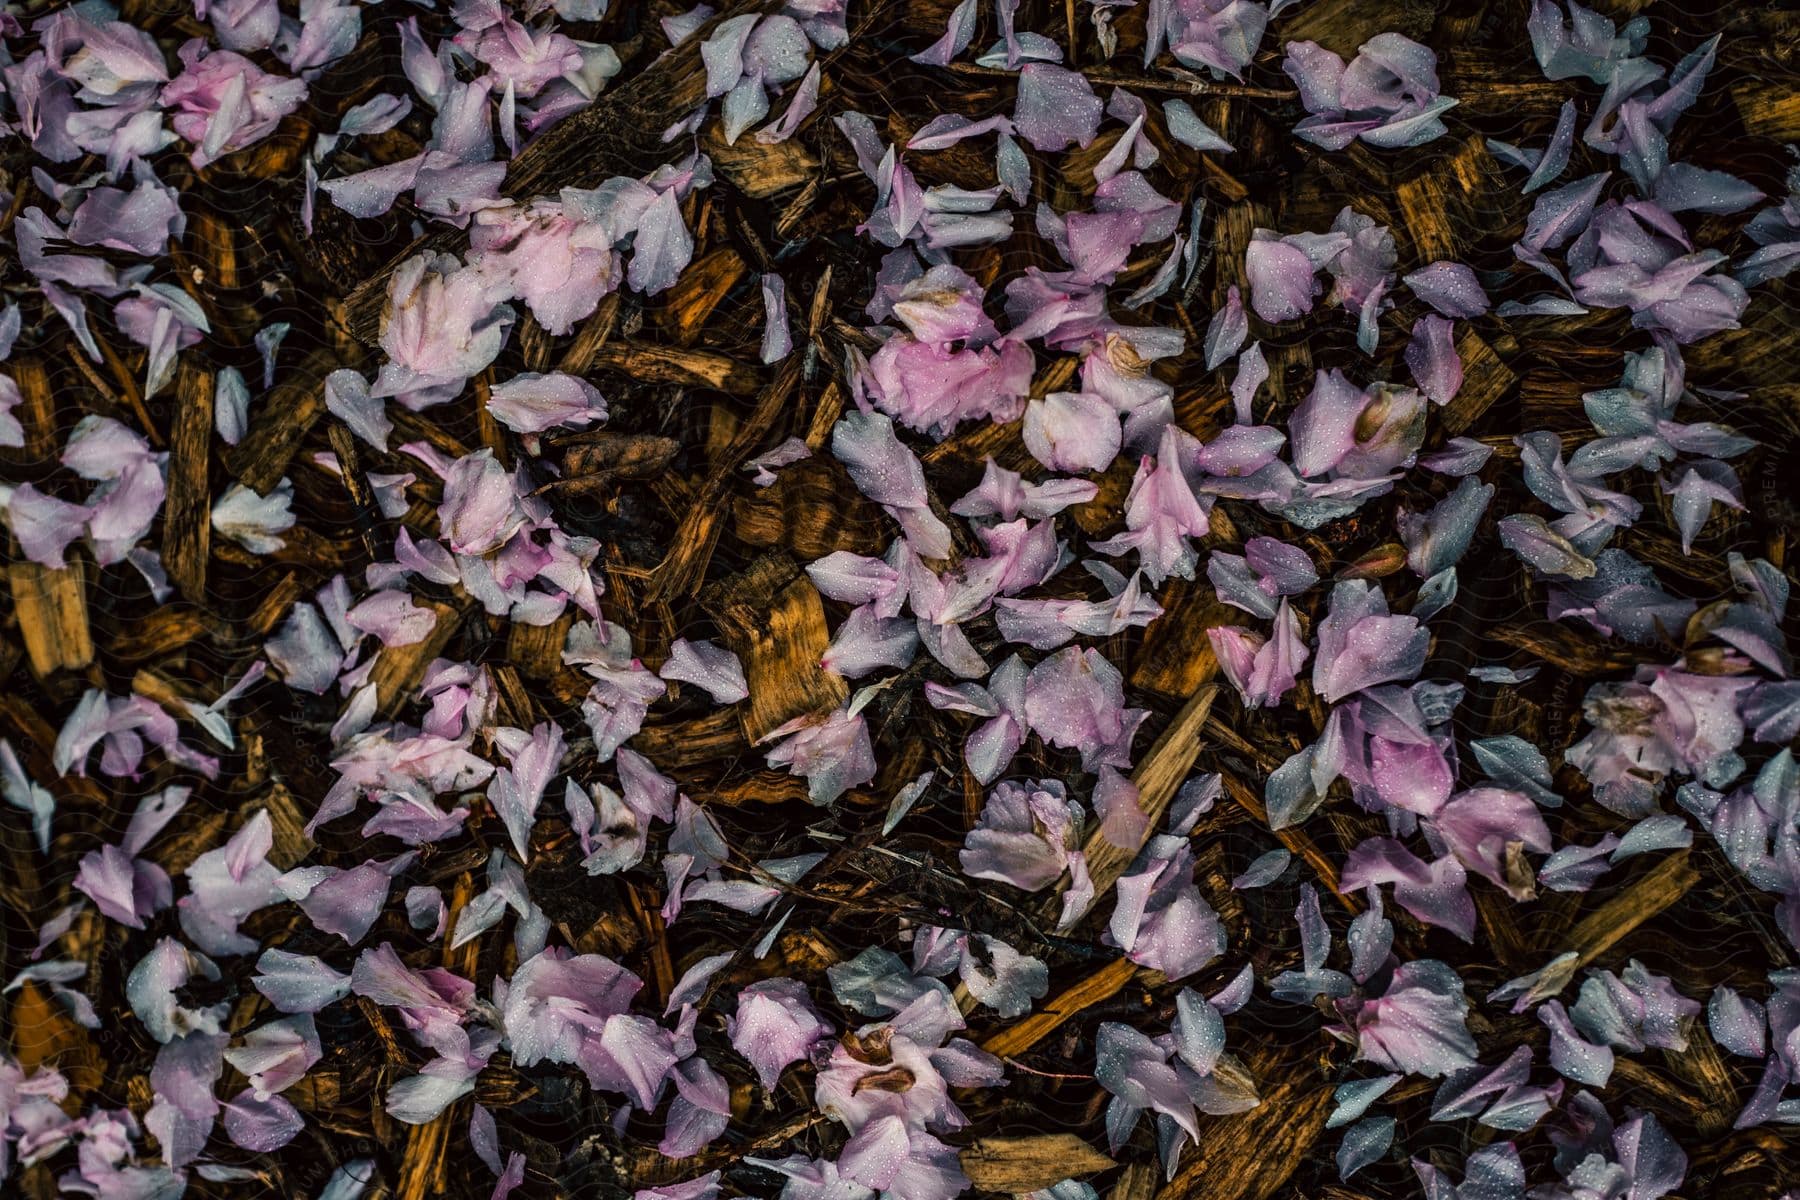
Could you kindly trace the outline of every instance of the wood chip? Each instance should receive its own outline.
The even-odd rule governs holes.
[[[1271,1081],[1258,1107],[1236,1117],[1199,1117],[1200,1138],[1187,1152],[1175,1177],[1157,1193],[1158,1200],[1266,1200],[1277,1193],[1298,1169],[1302,1158],[1320,1135],[1332,1105],[1332,1092],[1294,1064],[1254,1059],[1256,1078]]]
[[[307,433],[325,413],[323,385],[326,375],[345,364],[335,352],[319,348],[308,355],[296,368],[284,374],[264,400],[243,439],[224,456],[228,471],[246,486],[265,496],[283,478]]]
[[[61,570],[53,570],[26,560],[16,560],[7,568],[14,610],[33,673],[44,677],[62,669],[75,670],[87,667],[94,659],[94,646],[89,625],[85,560],[77,557]]]
[[[169,471],[163,521],[164,532],[162,562],[171,582],[185,597],[199,604],[206,601],[206,572],[211,540],[210,442],[213,436],[215,374],[189,355],[179,363],[176,376],[176,410],[171,430]]]
[[[1037,1044],[1059,1027],[1085,1010],[1118,994],[1138,973],[1138,969],[1126,959],[1120,958],[1113,961],[1037,1007],[1033,1012],[981,1042],[982,1048],[997,1057],[1004,1059],[1018,1056]]]
[[[819,592],[792,558],[772,553],[753,562],[746,570],[708,587],[701,595],[701,604],[718,624],[728,645],[743,664],[751,695],[739,708],[745,739],[754,745],[791,720],[804,716],[822,717],[842,706],[848,699],[848,687],[842,677],[822,669],[820,662],[831,641]]]
[[[1118,1164],[1094,1149],[1084,1140],[1072,1134],[1047,1134],[1034,1136],[980,1138],[960,1152],[961,1167],[975,1188],[985,1191],[1018,1194],[1039,1191],[1069,1178],[1079,1178],[1112,1168]]]
[[[1563,941],[1567,948],[1576,952],[1581,966],[1593,963],[1640,926],[1683,898],[1701,877],[1689,863],[1689,850],[1678,850],[1666,857],[1628,889],[1611,898],[1581,921]]]

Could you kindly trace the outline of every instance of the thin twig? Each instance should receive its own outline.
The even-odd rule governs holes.
[[[1011,1056],[1003,1056],[1002,1061],[1017,1070],[1033,1075],[1046,1078],[1066,1080],[1092,1081],[1095,1077],[1090,1074],[1068,1074],[1043,1071],[1026,1065]]]
[[[1291,90],[1265,88],[1197,80],[1163,79],[1129,75],[1121,72],[1099,69],[1082,69],[1080,73],[1091,83],[1182,96],[1199,96],[1246,99],[1291,100],[1297,98],[1298,93]],[[984,77],[1014,77],[1016,72],[1000,68],[958,62],[950,64],[949,70],[961,74]]]

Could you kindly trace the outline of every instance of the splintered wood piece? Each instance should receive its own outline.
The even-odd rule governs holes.
[[[110,656],[126,663],[138,663],[176,652],[202,638],[234,642],[243,632],[225,619],[187,605],[165,605],[136,620],[122,622],[107,648]]]
[[[1293,854],[1308,863],[1320,881],[1345,909],[1353,913],[1361,911],[1361,905],[1356,898],[1342,893],[1340,876],[1336,864],[1301,828],[1290,826],[1274,832],[1274,836]],[[1230,772],[1221,772],[1221,783],[1228,797],[1256,820],[1266,826],[1268,822],[1267,810],[1256,792]]]
[[[92,340],[101,353],[101,357],[116,385],[116,396],[132,413],[141,431],[153,447],[162,448],[165,444],[162,434],[150,417],[136,372],[119,353],[107,338],[93,331]],[[86,361],[78,357],[76,361]]]
[[[719,535],[724,502],[738,470],[773,427],[801,379],[801,355],[790,355],[751,413],[713,460],[710,473],[696,492],[688,510],[683,516],[667,553],[655,570],[643,596],[646,603],[666,602],[690,593],[707,566]]]
[[[40,990],[36,983],[26,980],[17,984],[10,1002],[11,1054],[20,1068],[28,1074],[45,1065],[58,1069],[68,1081],[72,1095],[82,1096],[101,1085],[104,1061],[88,1032],[69,1017],[60,1003]]]
[[[837,379],[832,379],[820,394],[810,420],[803,441],[817,455],[827,444],[832,430],[841,416],[845,401],[845,389]],[[823,343],[815,336],[813,343],[815,347],[822,347]]]
[[[338,477],[355,505],[361,518],[357,524],[359,542],[370,560],[378,560],[381,556],[373,534],[371,523],[376,514],[376,501],[364,475],[354,434],[341,420],[333,420],[327,426],[326,435],[338,462]]]
[[[1496,960],[1510,972],[1519,972],[1529,957],[1530,951],[1513,915],[1513,906],[1504,894],[1484,889],[1472,889],[1471,894],[1475,907],[1482,936],[1488,939]]]
[[[915,169],[920,179],[928,183],[947,183],[975,190],[992,182],[993,166],[973,142],[962,141],[908,161],[918,163]],[[887,141],[898,147],[905,147],[925,123],[926,115],[918,113],[910,115],[896,110],[888,112],[884,135]],[[1085,173],[1081,164],[1071,157],[1062,173],[1064,180],[1083,179],[1092,176],[1092,166],[1105,154],[1103,144],[1109,141],[1103,134],[1081,152],[1087,159]]]
[[[809,714],[823,716],[846,704],[849,692],[845,679],[819,665],[831,641],[820,594],[797,564],[786,555],[772,554],[758,559],[743,571],[706,588],[699,600],[744,666],[750,694],[739,710],[745,737],[753,745],[792,719]]]
[[[308,432],[325,413],[323,385],[326,376],[344,364],[336,353],[328,349],[315,349],[296,367],[283,374],[270,392],[240,443],[225,454],[226,467],[235,478],[260,494],[266,495],[282,478]]]
[[[820,163],[797,138],[766,145],[753,137],[739,137],[734,145],[725,144],[722,126],[709,121],[702,135],[701,144],[716,170],[745,195],[754,199],[765,199],[805,184],[818,174]]]
[[[1463,384],[1441,414],[1442,425],[1453,435],[1460,435],[1472,426],[1502,397],[1518,383],[1518,376],[1505,365],[1491,347],[1466,323],[1460,323],[1455,341],[1455,348],[1464,368]]]
[[[507,658],[525,677],[533,679],[548,679],[564,669],[562,654],[568,632],[573,623],[573,616],[567,611],[547,625],[533,625],[515,621],[508,624]]]
[[[1151,1163],[1138,1162],[1127,1164],[1121,1172],[1107,1196],[1107,1200],[1154,1200],[1161,1177],[1158,1167]]]
[[[973,425],[935,445],[928,448],[920,455],[920,462],[929,470],[940,469],[949,464],[961,464],[979,467],[985,459],[992,458],[997,465],[1012,470],[1029,470],[1034,460],[1020,437],[1022,421],[1001,423],[988,422]]]
[[[337,1107],[342,1101],[341,1083],[342,1077],[338,1071],[321,1067],[310,1072],[282,1094],[301,1112],[318,1113]]]
[[[1740,85],[1731,89],[1730,95],[1746,130],[1753,135],[1783,142],[1800,141],[1800,91],[1785,83],[1760,82]]]
[[[1089,1175],[1115,1167],[1117,1163],[1074,1134],[1062,1133],[1031,1136],[980,1138],[959,1153],[961,1167],[976,1190],[1017,1195],[1046,1189],[1065,1179]]]
[[[595,349],[590,357],[591,370],[614,370],[640,381],[709,388],[733,395],[750,396],[766,389],[766,378],[759,368],[713,352],[637,342],[610,341]]]
[[[507,724],[520,728],[532,728],[541,723],[544,715],[541,707],[531,693],[527,691],[516,667],[510,663],[490,664],[489,670],[497,696],[497,711]]]
[[[42,361],[34,357],[19,356],[7,362],[0,372],[11,377],[20,394],[21,402],[17,415],[23,428],[25,445],[16,452],[31,462],[44,462],[54,458],[59,451],[56,433],[56,407],[49,376]]]
[[[470,601],[457,606],[416,597],[415,603],[432,611],[436,618],[431,632],[420,641],[409,645],[382,647],[369,678],[376,686],[380,711],[390,716],[411,700],[429,664],[442,653],[474,605]]]
[[[214,422],[214,372],[200,364],[196,355],[183,355],[176,373],[176,402],[171,431],[170,456],[163,526],[162,561],[171,582],[188,599],[200,604],[206,600],[206,569],[210,551],[210,518],[211,496],[209,476],[210,448]]]
[[[547,368],[553,345],[553,335],[549,334],[528,310],[520,319],[518,329],[519,347],[522,360],[529,371],[540,372]]]
[[[1697,1129],[1703,1136],[1716,1137],[1729,1132],[1738,1106],[1736,1084],[1704,1022],[1695,1021],[1686,1031],[1688,1045],[1684,1051],[1663,1050],[1661,1056],[1663,1061],[1678,1078],[1686,1083],[1692,1096],[1690,1110]]]
[[[481,947],[477,941],[468,941],[459,946],[452,946],[453,937],[444,939],[440,953],[440,961],[445,968],[464,977],[473,976]],[[456,876],[447,901],[447,928],[454,931],[455,923],[474,896],[474,886],[471,873],[465,871]]]
[[[186,716],[185,702],[195,699],[190,693],[192,689],[151,668],[143,668],[134,673],[130,690],[135,694],[151,700],[163,708],[172,716],[178,719]]]
[[[423,1200],[427,1195],[440,1194],[444,1191],[444,1172],[447,1161],[446,1151],[453,1121],[453,1109],[447,1108],[425,1124],[412,1126],[408,1133],[395,1194],[398,1200]]]
[[[913,36],[925,37],[927,41],[942,35],[949,18],[956,5],[956,0],[913,0],[895,12],[893,19],[897,31],[902,31]]]
[[[1567,936],[1566,946],[1578,954],[1578,967],[1591,964],[1629,934],[1680,900],[1699,880],[1700,876],[1690,863],[1690,851],[1683,849],[1671,854],[1626,890],[1613,897],[1581,921]]]
[[[1159,1200],[1268,1200],[1293,1176],[1322,1132],[1333,1103],[1331,1087],[1320,1086],[1314,1074],[1296,1063],[1278,1064],[1271,1057],[1256,1060],[1255,1077],[1277,1081],[1263,1093],[1261,1104],[1248,1112],[1226,1117],[1199,1116],[1201,1136],[1185,1156],[1175,1177],[1157,1195]]]
[[[1095,480],[1098,490],[1092,499],[1073,506],[1068,510],[1077,527],[1089,538],[1097,539],[1118,527],[1136,472],[1136,463],[1125,461],[1131,456],[1119,456]]]
[[[1213,627],[1245,624],[1248,615],[1219,601],[1210,581],[1175,580],[1160,598],[1165,613],[1146,628],[1143,642],[1129,678],[1133,686],[1173,697],[1188,697],[1217,674],[1218,664],[1207,630]]]
[[[1477,203],[1491,205],[1499,198],[1493,185],[1501,170],[1480,136],[1471,135],[1417,176],[1395,184],[1395,198],[1402,220],[1402,246],[1409,242],[1418,267],[1443,259],[1463,259],[1477,237],[1503,218],[1493,213],[1481,214]]]
[[[1179,786],[1189,773],[1203,743],[1200,735],[1219,690],[1217,684],[1205,684],[1194,693],[1133,772],[1132,781],[1139,790],[1139,806],[1146,815],[1150,829],[1157,828]],[[1090,858],[1090,871],[1094,860]]]
[[[264,636],[270,634],[285,618],[304,590],[298,578],[293,572],[288,572],[263,594],[256,608],[245,623],[254,634]]]
[[[1059,1027],[1083,1011],[1115,996],[1138,974],[1138,968],[1127,959],[1119,958],[1074,984],[1024,1017],[984,1040],[981,1044],[984,1050],[1002,1059],[1018,1056],[1037,1044]]]
[[[1568,96],[1568,89],[1561,82],[1544,79],[1535,72],[1521,72],[1515,55],[1495,55],[1492,51],[1455,47],[1440,62],[1439,72],[1442,94],[1457,97],[1458,108],[1472,115],[1488,116],[1503,115],[1515,118],[1530,116],[1553,119]]]
[[[734,807],[744,805],[769,805],[802,802],[808,798],[808,788],[805,780],[792,774],[770,771],[759,771],[717,788],[702,787],[694,791],[694,795],[705,800],[707,804]]]
[[[1689,367],[1736,388],[1783,388],[1793,386],[1793,363],[1800,352],[1800,304],[1795,304],[1796,285],[1793,277],[1764,285],[1763,303],[1751,303],[1742,315],[1740,327],[1723,330],[1688,347]]]
[[[734,708],[719,708],[699,717],[673,724],[647,723],[632,740],[632,746],[666,773],[684,770],[703,763],[738,758],[746,749],[744,728]]]
[[[674,342],[683,347],[693,346],[722,300],[744,277],[748,269],[742,257],[728,245],[698,257],[681,275],[680,279],[666,294],[665,320]]]
[[[1698,1107],[1693,1097],[1681,1084],[1650,1065],[1621,1054],[1616,1058],[1609,1086],[1630,1090],[1634,1097],[1634,1102],[1667,1114],[1679,1114],[1681,1119],[1691,1121],[1698,1115]]]
[[[1282,29],[1283,41],[1306,40],[1313,41],[1337,53],[1347,61],[1355,57],[1361,44],[1381,33],[1393,31],[1418,40],[1428,35],[1436,6],[1425,0],[1318,0],[1314,3],[1299,7],[1289,16]]]
[[[829,457],[816,456],[780,469],[773,484],[734,499],[732,509],[735,536],[745,543],[757,547],[781,546],[808,562],[840,550],[877,556],[892,536],[881,510],[855,490],[841,464]]]
[[[1155,835],[1175,793],[1192,768],[1203,744],[1201,733],[1218,692],[1218,684],[1207,683],[1193,694],[1141,761],[1130,778],[1139,791],[1138,804],[1146,816],[1146,835]],[[1110,843],[1096,826],[1083,845],[1096,904],[1108,894],[1141,847],[1121,848]],[[1067,889],[1065,880],[1044,907],[1044,917],[1052,921],[1060,907],[1060,895]]]
[[[1496,626],[1491,635],[1502,643],[1527,652],[1575,675],[1586,678],[1630,670],[1638,660],[1634,653],[1626,649],[1605,647],[1563,624],[1552,625],[1539,621],[1531,623],[1516,623]]]
[[[226,157],[245,177],[257,180],[273,180],[284,176],[291,178],[312,141],[310,124],[304,121],[282,123],[269,136],[242,150],[230,154]]]
[[[602,298],[593,314],[579,325],[559,365],[561,372],[579,376],[586,375],[592,367],[594,354],[609,340],[616,324],[621,301],[618,292],[612,292]]]
[[[241,285],[237,248],[231,227],[215,213],[207,208],[188,213],[187,250],[204,271],[203,283],[211,289],[236,289]]]
[[[656,1004],[665,1004],[674,988],[675,976],[667,942],[667,932],[660,910],[652,905],[646,905],[637,884],[626,884],[626,894],[633,918],[639,925],[648,944],[651,964],[651,981],[655,988]]]
[[[95,656],[87,609],[85,560],[75,557],[65,568],[54,570],[22,558],[9,565],[8,572],[15,614],[33,672],[42,678],[62,669],[78,670],[89,665]]]
[[[1528,369],[1519,378],[1519,406],[1528,428],[1542,428],[1564,435],[1585,435],[1591,425],[1583,408],[1581,396],[1589,388],[1583,381],[1569,375],[1567,357],[1559,355],[1556,364]]]
[[[255,306],[241,301],[244,273],[234,228],[212,210],[203,208],[187,213],[188,228],[184,246],[174,246],[172,257],[178,268],[174,280],[206,312],[214,337],[226,345],[241,346],[248,343],[259,321]]]
[[[583,485],[608,486],[616,482],[654,479],[663,474],[680,451],[680,443],[671,438],[648,434],[630,434],[595,431],[574,436],[561,443],[566,478],[540,490],[580,489]]]
[[[289,789],[277,781],[272,783],[247,809],[250,814],[258,807],[268,810],[272,828],[272,845],[268,858],[278,869],[287,870],[300,864],[316,845],[304,832],[307,816],[301,812],[299,803]]]

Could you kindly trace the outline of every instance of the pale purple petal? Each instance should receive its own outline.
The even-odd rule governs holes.
[[[1251,307],[1263,320],[1275,323],[1297,319],[1311,311],[1317,287],[1314,277],[1315,266],[1303,249],[1258,230],[1266,236],[1250,241],[1245,252],[1245,271],[1251,292]]]
[[[1032,62],[1024,65],[1019,71],[1018,94],[1012,120],[1020,136],[1040,151],[1059,151],[1074,143],[1086,147],[1096,135],[1104,106],[1081,74],[1049,63]]]
[[[734,653],[709,641],[691,641],[680,637],[670,645],[670,653],[658,675],[666,680],[690,683],[706,692],[717,704],[731,704],[745,699],[749,693],[742,666]]]

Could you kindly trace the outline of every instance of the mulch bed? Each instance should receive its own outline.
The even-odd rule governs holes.
[[[1206,563],[1261,536],[1301,548],[1323,581],[1288,598],[1300,627],[1316,637],[1338,581],[1370,580],[1399,614],[1422,602],[1396,518],[1439,502],[1457,481],[1417,467],[1346,515],[1307,528],[1249,499],[1217,498],[1188,576],[1141,582],[1161,616],[1074,639],[1118,669],[1126,706],[1147,712],[1121,764],[1156,835],[1184,783],[1217,773],[1218,799],[1185,830],[1197,889],[1224,928],[1227,951],[1176,982],[1101,939],[1135,855],[1092,825],[1077,837],[1098,896],[1085,917],[1059,929],[1059,895],[966,875],[959,857],[989,795],[963,754],[982,717],[933,703],[930,689],[970,682],[925,650],[849,680],[822,661],[855,605],[823,596],[805,568],[832,553],[882,557],[904,526],[832,449],[885,332],[866,314],[887,247],[865,232],[877,192],[834,116],[859,111],[899,147],[935,117],[1013,114],[1017,71],[974,61],[1000,34],[984,5],[973,46],[945,68],[907,61],[944,33],[952,4],[851,2],[844,45],[810,50],[823,69],[819,108],[787,141],[725,140],[716,103],[696,132],[665,145],[661,134],[709,100],[699,44],[740,2],[673,50],[658,22],[672,7],[625,4],[558,28],[615,50],[622,66],[597,100],[520,145],[501,194],[524,199],[649,173],[699,148],[713,176],[680,200],[692,260],[656,295],[619,285],[558,334],[520,302],[505,346],[447,401],[415,411],[390,400],[385,451],[327,403],[333,371],[377,372],[395,268],[422,252],[466,252],[469,234],[402,200],[364,219],[307,190],[316,138],[377,92],[407,93],[400,26],[416,16],[432,41],[457,31],[451,15],[391,3],[364,9],[355,47],[311,74],[305,101],[257,142],[196,168],[183,141],[152,156],[187,220],[160,255],[77,248],[182,290],[211,326],[146,395],[147,351],[91,300],[92,357],[13,250],[22,213],[101,162],[48,163],[21,137],[0,151],[10,233],[0,286],[25,316],[9,360],[24,444],[0,451],[3,478],[78,503],[93,490],[58,461],[79,421],[99,414],[166,454],[166,498],[139,546],[155,551],[168,586],[78,539],[55,570],[12,545],[0,598],[0,735],[55,804],[47,852],[23,808],[0,807],[0,983],[0,1038],[19,1067],[62,1072],[68,1113],[151,1110],[160,1042],[133,1011],[126,980],[163,938],[187,940],[174,905],[133,926],[98,910],[75,885],[85,855],[123,840],[140,800],[174,785],[193,790],[141,854],[173,879],[266,810],[276,870],[386,862],[410,847],[345,817],[306,828],[338,779],[347,689],[291,687],[278,662],[226,708],[229,746],[196,722],[337,575],[360,601],[402,537],[441,542],[443,488],[414,445],[452,462],[484,449],[522,480],[565,536],[592,540],[599,609],[642,668],[661,669],[679,639],[715,641],[741,662],[748,697],[731,704],[670,682],[625,742],[715,822],[729,852],[721,877],[774,888],[755,912],[694,898],[666,921],[671,824],[651,821],[643,860],[612,874],[587,871],[588,833],[564,814],[564,780],[624,788],[615,754],[591,737],[595,674],[564,654],[586,614],[566,603],[547,622],[494,611],[463,585],[415,575],[399,586],[434,618],[420,640],[377,647],[368,720],[419,726],[442,659],[485,672],[489,728],[559,726],[568,742],[520,854],[486,782],[437,798],[469,810],[460,828],[419,845],[364,937],[342,938],[287,901],[250,911],[239,928],[259,949],[320,956],[342,973],[374,945],[472,981],[481,999],[521,968],[516,911],[464,944],[408,919],[407,888],[438,888],[451,928],[509,861],[554,945],[613,960],[645,982],[634,1011],[657,1020],[682,974],[707,955],[733,955],[700,994],[693,1050],[729,1084],[729,1126],[689,1158],[659,1153],[667,1108],[644,1113],[564,1061],[518,1065],[504,1045],[444,1112],[418,1125],[391,1116],[391,1087],[433,1059],[391,1007],[354,993],[315,1013],[323,1056],[285,1093],[305,1127],[276,1150],[244,1150],[219,1127],[184,1173],[190,1196],[318,1196],[348,1163],[373,1174],[367,1197],[489,1196],[495,1177],[469,1142],[473,1105],[493,1113],[501,1155],[523,1154],[522,1196],[620,1196],[717,1172],[727,1194],[774,1196],[782,1178],[746,1158],[838,1157],[850,1132],[815,1107],[816,1066],[802,1061],[766,1088],[727,1032],[745,986],[796,979],[836,1035],[873,1019],[845,1009],[827,972],[875,946],[909,957],[921,926],[969,930],[1042,962],[1048,984],[1010,1017],[959,992],[968,1039],[1003,1063],[1006,1085],[954,1090],[968,1126],[944,1133],[976,1195],[1026,1194],[1074,1177],[1119,1200],[1406,1197],[1424,1194],[1414,1159],[1459,1180],[1469,1154],[1511,1140],[1533,1186],[1566,1186],[1555,1143],[1582,1086],[1551,1071],[1546,1023],[1488,995],[1571,950],[1583,970],[1642,965],[1703,1007],[1721,985],[1762,1000],[1795,954],[1772,894],[1750,883],[1711,834],[1621,861],[1584,891],[1532,886],[1520,900],[1470,870],[1473,938],[1421,920],[1388,892],[1397,960],[1440,960],[1460,975],[1481,1064],[1530,1046],[1534,1085],[1567,1084],[1542,1118],[1517,1131],[1431,1117],[1440,1080],[1408,1071],[1370,1112],[1395,1118],[1392,1147],[1341,1180],[1335,1088],[1376,1074],[1330,1003],[1272,999],[1267,983],[1303,962],[1295,907],[1312,888],[1337,945],[1369,896],[1339,885],[1354,849],[1395,829],[1340,782],[1314,813],[1272,830],[1269,776],[1325,731],[1332,708],[1305,671],[1281,703],[1251,709],[1221,670],[1210,629],[1270,624],[1220,600]],[[1117,300],[1156,281],[1171,243],[1137,244],[1106,285],[1121,323],[1175,330],[1182,348],[1137,372],[1168,384],[1173,424],[1205,445],[1233,425],[1233,366],[1207,369],[1208,326],[1240,288],[1253,231],[1325,231],[1346,205],[1392,231],[1399,276],[1445,260],[1472,266],[1494,306],[1454,324],[1461,388],[1426,415],[1422,455],[1465,437],[1492,452],[1479,477],[1498,489],[1458,566],[1456,600],[1432,618],[1422,678],[1466,685],[1449,731],[1466,789],[1477,783],[1473,741],[1515,734],[1548,756],[1554,846],[1587,845],[1632,827],[1562,755],[1593,729],[1588,690],[1648,664],[1724,662],[1695,628],[1636,641],[1546,614],[1547,583],[1501,541],[1500,518],[1545,509],[1525,486],[1518,434],[1550,429],[1571,449],[1593,436],[1582,396],[1619,385],[1621,355],[1653,344],[1627,308],[1501,315],[1553,288],[1514,254],[1536,201],[1490,140],[1542,148],[1569,98],[1584,106],[1566,182],[1615,166],[1579,137],[1601,87],[1540,72],[1520,4],[1306,0],[1275,17],[1240,80],[1142,56],[1146,5],[1108,9],[1116,53],[1103,49],[1088,4],[1025,2],[1015,24],[1053,39],[1100,97],[1122,88],[1148,103],[1153,187],[1176,206],[1191,251],[1162,289],[1131,310]],[[1730,552],[1787,572],[1800,516],[1800,323],[1793,279],[1755,285],[1738,327],[1684,344],[1693,419],[1725,422],[1757,443],[1732,459],[1744,507],[1716,506],[1690,552],[1650,471],[1613,479],[1643,510],[1611,543],[1649,565],[1668,594],[1706,604],[1735,596]],[[1668,136],[1667,159],[1732,174],[1769,198],[1739,212],[1682,214],[1692,245],[1745,259],[1749,217],[1786,197],[1800,121],[1800,21],[1777,5],[1605,5],[1608,18],[1648,17],[1647,58],[1666,67],[1722,34],[1703,92]],[[1704,1011],[1684,1018],[1686,1049],[1621,1050],[1597,1098],[1615,1119],[1649,1112],[1688,1158],[1679,1197],[1772,1198],[1800,1178],[1792,1125],[1734,1126],[1765,1066],[1717,1047]],[[1095,1041],[1107,1022],[1165,1035],[1184,989],[1213,998],[1250,966],[1255,995],[1225,1018],[1230,1067],[1254,1081],[1256,1108],[1207,1116],[1169,1175],[1150,1119],[1111,1145]],[[1308,39],[1343,54],[1388,31],[1434,51],[1448,130],[1419,146],[1322,148],[1294,135],[1307,112],[1282,66],[1284,45]],[[1370,355],[1357,347],[1355,314],[1323,299],[1295,320],[1247,319],[1270,369],[1254,417],[1282,430],[1323,371],[1408,387],[1412,323],[1432,309],[1400,293]],[[947,250],[1000,314],[1007,283],[1065,262],[1033,206],[1068,214],[1095,206],[1095,169],[1126,128],[1109,116],[1089,144],[1047,153],[1019,140],[1033,189],[1004,239]],[[1048,478],[1017,416],[898,434],[922,467],[927,514],[953,537],[940,567],[988,552],[955,504],[998,467]],[[219,766],[213,778],[153,747],[131,772],[58,767],[60,731],[94,690],[147,700]],[[1141,454],[1126,449],[1053,521],[1076,560],[1024,596],[1103,600],[1090,546],[1124,530]],[[854,698],[876,765],[825,805],[769,750],[796,726],[844,711]],[[527,372],[583,378],[604,397],[605,421],[522,434],[489,411],[493,389]],[[187,1006],[223,1005],[234,1037],[283,1015],[253,988],[258,953],[237,953],[179,992]],[[217,528],[213,509],[234,484],[265,496],[288,480],[295,522],[261,551]],[[317,161],[328,180],[423,152],[433,117],[424,108]],[[993,135],[900,156],[920,187],[993,188]],[[1026,733],[1003,778],[1059,782],[1085,804],[1097,786],[1085,750]],[[213,28],[177,3],[140,2],[120,14],[168,52]],[[1081,391],[1084,349],[1037,345],[1026,400]],[[76,1160],[70,1148],[13,1168],[0,1191],[50,1197]],[[958,626],[989,670],[1025,647],[986,608]],[[1180,98],[1234,150],[1198,153],[1169,133],[1163,102]],[[255,397],[235,445],[218,434],[219,377],[234,369]],[[765,362],[765,279],[781,279],[793,349]],[[794,438],[807,450],[757,481],[757,462]],[[1233,884],[1275,849],[1290,852],[1271,881]],[[1779,746],[1744,742],[1743,788]],[[820,855],[802,876],[769,882],[769,862]],[[40,952],[39,929],[73,903],[70,925]],[[470,753],[504,767],[510,752],[479,736]],[[930,781],[895,821],[895,796],[929,771]],[[137,1137],[134,1162],[160,1162],[157,1137]],[[85,1023],[62,992],[87,997],[99,1020]],[[74,963],[53,985],[28,967]],[[246,1086],[227,1065],[220,1100]]]

